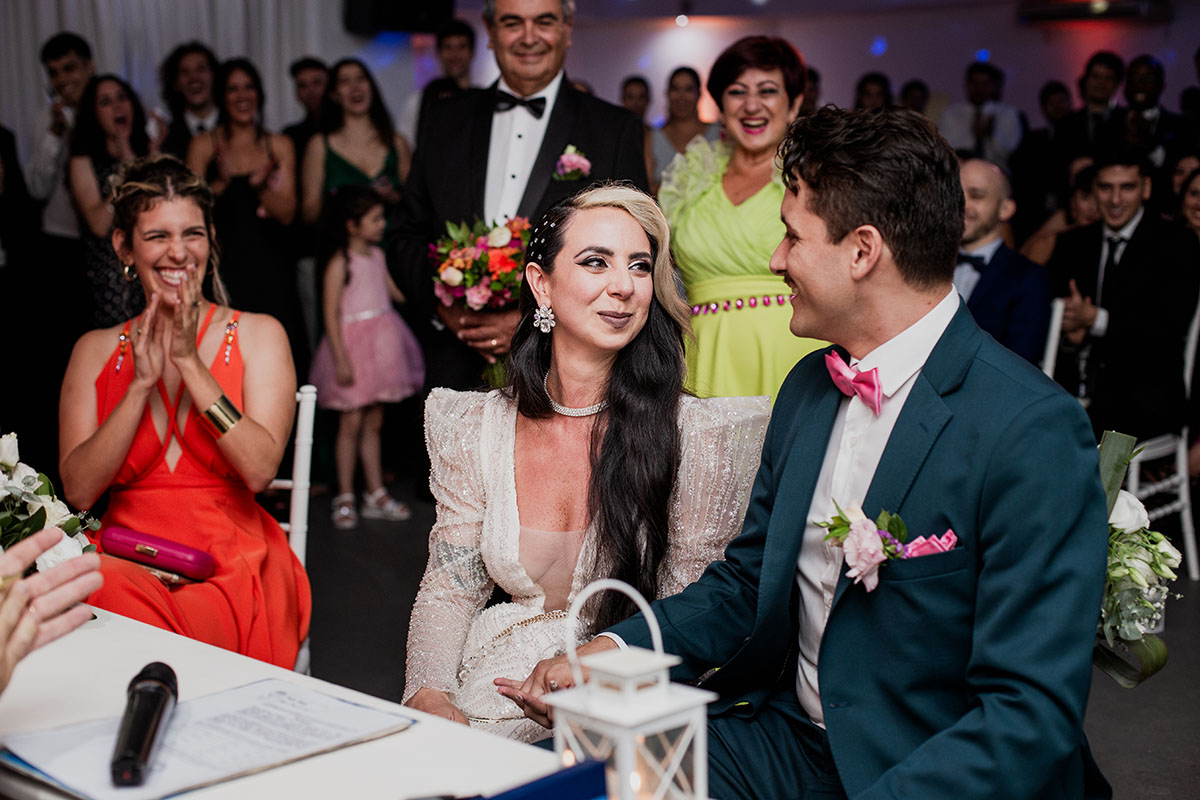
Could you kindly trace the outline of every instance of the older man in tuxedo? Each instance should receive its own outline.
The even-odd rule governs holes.
[[[1190,230],[1164,222],[1145,205],[1151,196],[1151,167],[1139,150],[1110,148],[1097,158],[1095,188],[1102,219],[1094,224],[1060,234],[1048,265],[1056,295],[1066,297],[1063,325],[1063,348],[1055,378],[1069,390],[1086,399],[1095,430],[1115,429],[1143,439],[1181,430],[1186,418],[1186,396],[1183,379],[1185,337],[1196,310],[1200,283],[1200,243]]]
[[[563,68],[572,30],[574,0],[486,0],[484,20],[501,75],[496,84],[431,106],[389,249],[389,267],[414,308],[410,311],[427,352],[428,385],[465,389],[479,385],[483,364],[503,357],[518,319],[515,311],[474,312],[459,304],[448,307],[434,301],[429,244],[445,232],[445,222],[500,221],[516,215],[535,218],[555,203],[597,180],[626,179],[645,190],[648,186],[643,156],[642,123],[627,111],[575,90],[565,78]],[[572,180],[556,180],[556,164],[568,146],[573,146],[591,162],[590,173]],[[433,327],[420,330],[425,320],[433,320]]]
[[[1003,225],[1012,219],[1016,208],[1007,176],[996,164],[980,159],[970,159],[962,164],[960,173],[965,199],[965,226],[953,282],[980,327],[1005,346],[1036,364],[1042,357],[1050,318],[1051,296],[1047,269],[1010,249],[1003,241]]]
[[[912,112],[873,113],[825,108],[794,122],[782,146],[785,236],[770,263],[793,294],[792,333],[832,341],[835,346],[804,358],[785,381],[775,405],[742,533],[693,586],[654,605],[666,649],[684,658],[672,675],[720,692],[709,717],[710,795],[721,798],[1073,798],[1109,796],[1108,788],[1089,756],[1082,729],[1107,551],[1106,509],[1092,433],[1078,404],[1024,360],[982,334],[950,283],[964,215],[955,154],[925,119]],[[845,509],[858,505],[872,518],[884,510],[901,515],[911,536],[941,536],[941,551],[878,563],[827,541],[820,523],[835,514],[835,502]],[[536,716],[546,711],[540,694],[572,682],[560,658],[541,663],[524,683],[504,681],[500,689]],[[645,621],[638,615],[580,648],[591,652],[649,640]],[[868,549],[876,531],[860,528]]]

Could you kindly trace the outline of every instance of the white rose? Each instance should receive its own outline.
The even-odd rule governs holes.
[[[29,503],[31,513],[36,511],[36,506],[40,506],[46,509],[46,527],[58,527],[72,516],[70,509],[61,501],[47,495],[37,495],[35,501]]]
[[[449,267],[441,272],[440,276],[443,283],[448,286],[452,287],[456,287],[460,285],[464,278],[463,272],[458,269],[453,267]]]
[[[488,246],[494,248],[504,247],[513,239],[512,235],[507,226],[500,225],[494,228],[489,232],[487,239]]]
[[[12,470],[12,478],[8,481],[8,485],[15,487],[19,491],[33,493],[39,486],[38,472],[26,464],[18,462]],[[32,477],[32,481],[26,482]]]
[[[1148,527],[1150,521],[1144,506],[1134,495],[1127,491],[1121,489],[1109,518],[1109,524],[1124,532],[1129,533]]]
[[[10,469],[16,466],[19,461],[19,453],[17,436],[14,432],[0,437],[0,466]]]
[[[75,557],[82,555],[82,547],[78,541],[63,533],[62,538],[59,542],[36,559],[37,571],[47,571]]]

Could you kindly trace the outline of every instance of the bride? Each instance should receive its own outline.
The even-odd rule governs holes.
[[[769,414],[767,398],[696,398],[683,394],[683,341],[690,311],[676,288],[667,223],[654,201],[637,189],[611,184],[588,190],[550,209],[532,231],[520,303],[521,319],[512,341],[506,389],[485,394],[435,389],[426,405],[426,436],[432,464],[431,487],[437,502],[437,520],[430,534],[428,565],[414,606],[408,640],[406,703],[415,708],[519,740],[532,741],[549,735],[492,685],[495,678],[524,677],[539,660],[562,652],[565,610],[579,589],[598,577],[612,576],[629,582],[651,599],[673,594],[698,577],[740,529]],[[636,610],[625,596],[610,593],[597,597],[580,637],[631,615]],[[511,596],[511,602],[484,607],[496,584]]]

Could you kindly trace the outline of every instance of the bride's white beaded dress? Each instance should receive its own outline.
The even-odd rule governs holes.
[[[426,437],[431,459],[431,487],[438,504],[437,520],[430,536],[428,565],[415,602],[409,631],[405,701],[422,687],[445,691],[475,727],[526,742],[547,737],[550,732],[524,717],[515,704],[498,694],[492,682],[495,677],[524,678],[538,661],[562,652],[565,609],[581,588],[607,572],[596,561],[595,531],[547,532],[522,528],[519,521],[513,459],[517,413],[515,403],[497,391],[486,393],[434,389],[425,406]],[[680,402],[681,459],[671,503],[669,546],[659,571],[660,596],[673,595],[698,578],[709,563],[722,557],[726,545],[740,530],[771,410],[766,397],[684,398]],[[513,601],[484,608],[495,584],[510,594]]]

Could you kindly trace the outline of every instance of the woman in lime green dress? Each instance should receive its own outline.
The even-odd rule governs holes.
[[[720,108],[725,140],[713,144],[698,137],[666,170],[658,198],[672,229],[672,251],[692,306],[695,340],[687,345],[688,388],[699,396],[769,395],[773,401],[783,380],[798,360],[826,343],[793,336],[788,328],[792,310],[787,286],[769,270],[769,258],[785,234],[779,211],[785,189],[775,162],[775,153],[802,101],[805,76],[804,62],[788,41],[758,35],[737,41],[719,56],[711,69],[706,87]]]

